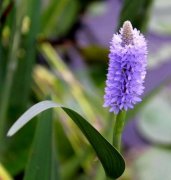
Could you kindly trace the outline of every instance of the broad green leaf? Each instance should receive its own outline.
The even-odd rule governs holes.
[[[77,125],[90,143],[94,149],[97,155],[103,166],[107,176],[114,178],[121,176],[125,169],[125,164],[124,160],[120,154],[103,136],[81,116],[76,112],[68,108],[61,106],[58,104],[51,101],[43,101],[33,106],[24,113],[14,124],[11,128],[8,133],[8,136],[12,136],[14,134],[25,125],[28,121],[41,112],[47,109],[54,107],[58,107],[62,108]]]
[[[37,179],[46,180],[58,180],[59,178],[57,172],[56,162],[54,156],[53,138],[52,133],[53,135],[52,128],[52,110],[48,110],[48,111],[42,113],[40,117],[39,121],[37,125],[35,137],[29,162],[26,169],[25,174],[24,180],[39,180]]]

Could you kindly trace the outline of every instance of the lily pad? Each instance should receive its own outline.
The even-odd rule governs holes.
[[[170,101],[167,94],[170,93],[166,91],[168,90],[164,90],[152,99],[149,102],[142,110],[139,115],[138,128],[143,137],[154,143],[156,143],[166,145],[170,145],[171,143],[171,99]]]
[[[170,180],[171,178],[171,170],[170,172],[171,166],[171,150],[162,149],[156,148],[150,148],[138,157],[133,163],[133,170],[135,174],[135,179],[142,180]]]
[[[154,4],[151,14],[150,29],[153,31],[158,33],[159,34],[169,34],[167,35],[171,34],[171,23],[170,19],[171,13],[170,9],[171,7],[171,1],[165,0],[157,0],[153,2],[155,3]]]

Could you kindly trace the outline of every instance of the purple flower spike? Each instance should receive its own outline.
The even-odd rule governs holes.
[[[120,30],[119,34],[114,34],[112,40],[110,47],[109,62],[108,72],[107,76],[105,92],[104,99],[104,107],[110,107],[110,112],[114,112],[117,115],[119,111],[126,110],[126,112],[129,108],[133,108],[134,104],[141,101],[140,95],[143,93],[144,88],[143,84],[146,73],[147,57],[147,45],[144,36],[137,29],[133,29],[130,21],[125,21],[122,28]]]

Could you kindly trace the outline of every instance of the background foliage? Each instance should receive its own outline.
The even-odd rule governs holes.
[[[149,52],[148,59],[148,70],[145,85],[144,101],[127,114],[127,122],[123,136],[123,152],[126,159],[127,168],[122,179],[158,180],[171,178],[170,166],[171,150],[170,151],[171,139],[170,129],[171,125],[170,113],[171,103],[170,87],[171,71],[171,33],[170,14],[171,3],[167,0],[131,0],[59,0],[5,0],[0,2],[0,179],[6,180],[13,179],[23,179],[24,172],[29,169],[29,165],[36,149],[35,141],[39,139],[37,132],[44,134],[43,140],[49,144],[42,149],[42,156],[47,158],[46,153],[51,154],[54,162],[47,167],[54,170],[51,175],[52,179],[87,179],[104,180],[105,176],[103,169],[90,146],[72,121],[67,121],[68,117],[64,115],[62,111],[53,111],[53,116],[50,112],[45,115],[54,121],[43,121],[40,116],[26,126],[12,138],[7,138],[6,133],[13,122],[31,105],[50,96],[55,101],[77,110],[81,114],[111,142],[111,134],[112,114],[102,107],[103,101],[104,82],[106,77],[108,46],[113,33],[128,19],[132,22],[134,27],[144,32],[147,39]],[[51,137],[52,142],[45,141],[47,137]],[[42,123],[45,128],[41,129],[40,120]],[[49,131],[52,123],[53,132]]]

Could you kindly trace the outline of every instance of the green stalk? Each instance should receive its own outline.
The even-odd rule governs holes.
[[[121,111],[116,117],[115,124],[114,124],[113,139],[113,144],[116,149],[120,152],[121,148],[121,139],[124,126],[125,123],[126,111]]]
[[[114,115],[114,123],[113,138],[113,145],[120,153],[121,149],[121,139],[124,126],[125,123],[126,111],[120,111],[118,115]],[[112,179],[108,177],[106,177],[106,180],[114,180],[116,179]]]

